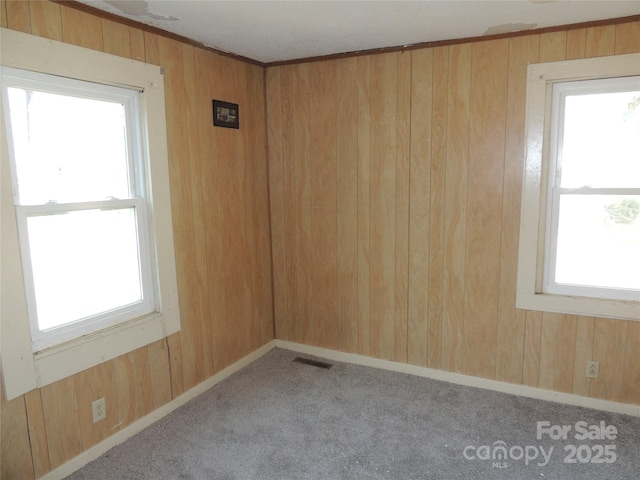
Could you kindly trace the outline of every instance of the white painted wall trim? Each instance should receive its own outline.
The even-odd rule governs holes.
[[[509,383],[440,370],[406,364],[316,347],[280,340],[275,340],[276,347],[319,357],[326,359],[398,372],[451,383],[541,400],[623,414],[640,417],[640,405],[628,404],[604,400]]]
[[[462,385],[559,403],[640,417],[640,405],[626,404],[552,391],[465,375],[368,357],[280,340],[272,340],[260,348],[154,411],[131,424],[62,465],[42,476],[40,480],[60,480],[76,471],[105,453],[153,424],[184,404],[200,395],[230,376],[258,359],[276,347],[329,360],[382,369]]]
[[[150,426],[181,406],[205,392],[214,386],[266,354],[276,346],[273,340],[201,383],[157,409],[85,451],[62,465],[42,476],[40,480],[60,480],[71,474],[102,455],[112,448],[120,444]]]

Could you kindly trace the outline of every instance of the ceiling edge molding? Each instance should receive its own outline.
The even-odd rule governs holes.
[[[386,53],[399,52],[435,47],[494,40],[578,29],[621,24],[640,21],[640,15],[629,16],[533,29],[490,35],[477,36],[436,41],[416,43],[410,45],[394,46],[320,56],[272,62],[263,62],[247,57],[211,47],[186,37],[155,27],[107,12],[103,10],[72,0],[49,0],[52,2],[81,11],[144,31],[178,41],[230,58],[264,68],[354,57]]]

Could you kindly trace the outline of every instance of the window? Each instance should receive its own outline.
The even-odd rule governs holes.
[[[33,350],[39,351],[66,341],[153,312],[155,305],[144,184],[141,180],[145,175],[138,124],[138,91],[6,68],[1,71],[4,101],[8,111],[7,127],[17,221]]]
[[[158,67],[3,29],[1,58],[3,127],[2,132],[2,360],[5,394],[9,399],[160,339],[179,330],[179,321],[170,207],[162,72]]]
[[[518,308],[619,318],[640,319],[640,75],[640,56],[634,54],[611,57],[533,65],[529,69],[527,97],[527,159],[524,182],[518,274]]]

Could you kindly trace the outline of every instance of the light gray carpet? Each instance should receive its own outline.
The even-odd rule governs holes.
[[[275,348],[265,356],[70,476],[71,480],[162,479],[268,480],[306,479],[319,480],[344,479],[465,479],[620,479],[637,480],[640,476],[640,418],[561,405],[445,383],[376,369],[334,362],[329,370],[291,362],[299,354]],[[593,440],[576,440],[576,422],[600,426],[600,422],[616,427],[617,439]],[[538,421],[571,426],[566,439],[535,438]],[[483,460],[485,452],[498,451],[497,446],[507,446],[507,460]],[[574,445],[576,463],[563,463]],[[550,460],[543,466],[544,460],[539,447],[543,447]],[[528,461],[523,456],[534,457],[534,447],[539,458]],[[591,463],[606,460],[612,463]]]

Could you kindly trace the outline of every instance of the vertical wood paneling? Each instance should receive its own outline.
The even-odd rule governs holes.
[[[62,41],[62,28],[61,9],[60,5],[47,1],[33,1],[29,3],[31,23],[31,33],[43,37],[58,41]]]
[[[598,379],[592,379],[590,383],[590,395],[597,398],[616,401],[620,401],[622,394],[622,383],[625,364],[625,355],[627,328],[629,322],[625,321],[596,318],[595,323],[595,328],[593,352],[593,360],[600,362]]]
[[[613,54],[615,46],[616,26],[614,25],[609,25],[605,26],[586,28],[586,57],[593,57],[609,55]]]
[[[148,346],[149,363],[152,391],[152,398],[153,408],[156,409],[169,402],[172,398],[170,368],[170,360],[169,351],[166,339],[162,339]]]
[[[170,366],[171,392],[172,398],[175,398],[184,392],[184,385],[182,371],[182,357],[180,343],[180,334],[176,333],[166,338],[169,352]]]
[[[282,147],[284,219],[285,279],[286,285],[287,333],[286,338],[296,342],[299,338],[298,291],[297,278],[297,263],[295,259],[296,250],[296,213],[299,206],[295,204],[295,166],[293,122],[293,101],[294,67],[289,66],[281,68]],[[277,241],[272,237],[272,242]]]
[[[357,200],[358,250],[357,258],[358,272],[358,353],[365,355],[370,355],[370,291],[371,287],[370,276],[370,204],[371,158],[371,68],[369,56],[357,57],[357,82],[358,128],[357,132],[358,156]]]
[[[91,16],[70,7],[61,6],[63,40],[64,42],[95,50],[103,51],[103,38],[102,21],[99,17]]]
[[[285,340],[289,340],[289,312],[287,302],[287,282],[285,230],[286,226],[285,209],[286,201],[285,197],[282,134],[283,136],[281,67],[266,69],[266,93],[267,109],[269,113],[267,125],[269,161],[270,220],[272,244],[273,286],[273,295],[276,337]]]
[[[24,396],[20,396],[8,402],[0,397],[0,430],[2,441],[0,459],[0,477],[10,479],[34,479],[34,473],[30,448],[26,409]]]
[[[431,121],[431,113],[433,109],[433,90],[432,85],[433,55],[432,50],[416,50],[411,53],[412,57],[411,100],[410,177],[410,209],[408,243],[409,268],[408,285],[407,363],[427,367],[429,296],[430,291],[429,278],[429,268],[430,238],[429,231],[430,209]]]
[[[587,35],[586,37],[587,29],[575,29],[567,32],[566,57],[567,60],[571,59],[575,59],[584,58],[586,51],[586,47]]]
[[[396,52],[371,57],[371,117],[370,216],[370,344],[370,354],[379,358],[394,359],[395,317],[395,242],[396,206],[396,134],[397,94],[398,65]]]
[[[548,313],[544,312],[542,316],[540,359],[540,368],[538,386],[541,388],[564,392],[571,392],[573,383],[574,365],[574,356],[576,337],[576,316]]]
[[[119,422],[117,412],[112,362],[107,362],[83,371],[74,376],[75,388],[77,399],[83,450],[88,449],[117,430]],[[106,417],[100,421],[93,424],[92,402],[104,397]]]
[[[447,132],[445,186],[444,263],[442,334],[442,369],[459,372],[462,368],[462,350],[465,286],[465,256],[467,209],[467,199],[471,74],[471,62],[472,46],[466,45],[449,46],[449,79],[447,115]]]
[[[202,372],[204,379],[214,374],[214,359],[212,351],[212,329],[209,296],[210,292],[207,259],[207,244],[202,183],[202,170],[200,158],[200,129],[198,124],[197,103],[198,105],[196,82],[195,49],[188,45],[182,45],[182,69],[185,89],[182,108],[185,112],[185,118],[188,149],[188,170],[190,174],[189,178],[185,180],[191,193],[191,206],[193,222],[193,241],[195,269],[191,273],[194,285],[193,300],[196,304],[197,322],[195,332],[203,337],[198,343],[199,360],[202,364]]]
[[[312,276],[312,305],[314,342],[323,347],[338,348],[337,273],[337,186],[336,141],[337,95],[336,62],[314,62],[309,66],[310,112],[310,159],[311,212]]]
[[[627,321],[627,331],[626,342],[624,350],[624,365],[622,375],[622,392],[620,401],[627,403],[640,404],[640,322],[634,321]]]
[[[409,216],[410,190],[411,104],[411,86],[412,78],[411,52],[402,52],[397,55],[397,69],[396,140],[396,196],[395,229],[395,257],[394,342],[393,361],[407,363],[408,282],[409,278]]]
[[[295,238],[294,257],[296,277],[296,339],[304,343],[314,343],[312,299],[312,222],[311,186],[310,171],[310,139],[309,132],[310,126],[309,65],[303,64],[294,66],[293,73],[292,109],[293,113],[293,150],[295,162],[293,166],[294,182],[294,190],[292,200],[295,211]]]
[[[640,22],[631,22],[617,25],[615,35],[615,54],[623,54],[640,52]]]
[[[152,411],[153,407],[153,397],[151,391],[151,378],[147,348],[145,347],[113,359],[113,374],[115,385],[115,394],[117,398],[117,422],[122,428]]]
[[[18,0],[6,0],[7,24],[8,28],[26,33],[31,33],[30,12],[30,7],[29,2]]]
[[[591,380],[585,376],[587,362],[593,360],[593,352],[595,329],[595,319],[591,317],[578,316],[576,320],[576,345],[574,357],[574,369],[572,393],[585,396],[589,396],[590,384]]]
[[[507,63],[502,60],[508,57],[509,40],[476,43],[473,47],[469,160],[469,176],[467,206],[466,278],[463,353],[463,372],[492,379],[495,375],[495,353],[497,338],[497,325],[499,290],[495,288],[500,282],[500,256],[504,155],[508,73]]]
[[[447,145],[449,65],[449,47],[440,47],[433,50],[433,79],[432,94],[433,100],[432,123],[432,129],[429,136],[431,148],[430,192],[429,233],[429,263],[427,365],[431,368],[440,368],[442,361],[442,322],[444,290],[444,235],[445,213],[446,171]]]
[[[129,36],[131,52],[130,50],[130,57],[135,60],[144,62],[146,57],[145,52],[145,39],[144,32],[140,30],[134,28],[130,28]]]
[[[189,155],[189,145],[187,129],[185,88],[183,69],[183,55],[182,44],[160,36],[158,44],[159,60],[164,67],[165,91],[165,106],[167,114],[167,143],[169,158],[169,168],[172,204],[173,221],[178,287],[180,301],[181,327],[180,331],[184,388],[188,390],[204,379],[204,364],[202,356],[203,345],[198,297],[198,281],[193,227],[194,221],[191,195]]]
[[[337,60],[337,104],[340,111],[340,121],[336,124],[337,134],[337,263],[338,273],[337,284],[338,302],[338,318],[339,350],[357,354],[359,333],[358,326],[358,194],[358,111],[357,82],[357,58]]]
[[[33,469],[35,477],[39,478],[50,470],[49,452],[48,448],[46,426],[40,389],[36,389],[24,394],[25,402],[27,413],[31,454],[33,461]]]
[[[0,0],[0,27],[4,28],[8,28],[7,18],[6,1],[7,0]]]
[[[539,382],[540,367],[541,332],[542,328],[542,313],[534,311],[527,311],[525,319],[524,349],[523,356],[523,360],[522,383],[530,386],[537,387]]]
[[[104,50],[107,53],[124,57],[131,57],[131,49],[130,28],[125,25],[111,21],[106,19],[102,19],[102,26]]]
[[[67,378],[41,388],[42,403],[44,415],[46,421],[47,441],[51,469],[55,468],[79,454],[83,450],[77,399],[74,377]]]
[[[0,2],[2,26],[166,67],[165,82],[173,212],[183,330],[163,340],[28,394],[2,406],[2,478],[31,478],[43,475],[119,429],[162,406],[188,389],[273,338],[271,307],[271,268],[268,255],[269,243],[268,181],[265,150],[266,136],[263,73],[261,68],[221,57],[203,50],[51,2]],[[211,98],[229,99],[241,103],[241,131],[221,133],[212,126]],[[93,425],[90,415],[91,402],[100,396],[106,397],[107,419]]]
[[[507,110],[501,232],[499,297],[496,354],[496,380],[516,383],[522,382],[523,355],[525,323],[525,311],[515,309],[518,250],[518,239],[520,223],[520,203],[523,169],[522,154],[525,142],[525,109],[527,64],[537,62],[538,52],[538,38],[534,36],[512,38],[509,43],[509,66],[507,96]]]

